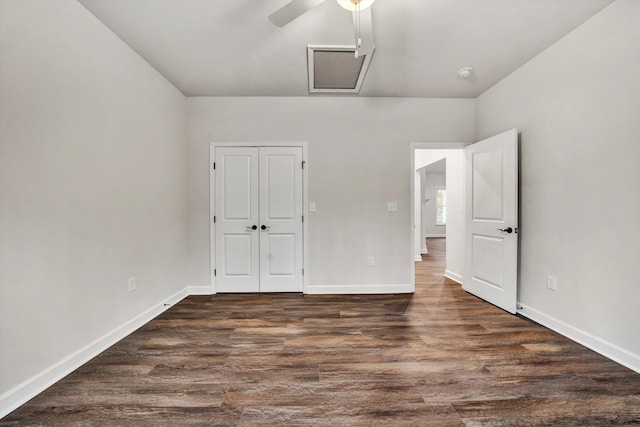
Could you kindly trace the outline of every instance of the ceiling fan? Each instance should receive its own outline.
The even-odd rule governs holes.
[[[353,17],[356,46],[355,56],[371,53],[374,48],[372,23],[370,6],[374,3],[375,0],[336,0],[339,5],[352,12]],[[274,25],[282,27],[327,0],[292,0],[283,7],[271,14],[268,18]]]

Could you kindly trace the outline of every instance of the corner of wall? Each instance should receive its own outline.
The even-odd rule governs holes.
[[[168,297],[104,335],[41,371],[0,395],[0,419],[48,388],[124,338],[176,304],[189,295],[190,289],[186,288]]]

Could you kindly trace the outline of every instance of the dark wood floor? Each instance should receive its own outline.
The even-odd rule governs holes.
[[[0,421],[0,425],[92,426],[283,425],[345,426],[350,425],[385,426],[587,426],[640,424],[640,374],[635,373],[521,317],[512,316],[462,291],[458,284],[443,278],[444,240],[429,241],[430,254],[417,264],[417,287],[415,295],[343,296],[308,296],[285,294],[191,296]]]

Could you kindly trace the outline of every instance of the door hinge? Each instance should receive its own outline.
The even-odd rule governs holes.
[[[302,162],[302,169],[306,168],[305,167],[306,161],[302,161],[301,164]]]
[[[213,223],[216,223],[216,217],[214,214],[213,219]]]
[[[304,223],[304,215],[302,215],[302,223]]]
[[[216,168],[216,164],[217,163],[213,162],[213,170],[217,169]]]
[[[304,277],[304,267],[302,270],[302,274]]]
[[[218,275],[217,274],[217,270],[215,268],[214,270],[214,276]]]

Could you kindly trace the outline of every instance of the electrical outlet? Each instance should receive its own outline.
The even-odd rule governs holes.
[[[556,291],[557,289],[557,278],[554,276],[548,275],[547,282],[547,288],[553,291]]]
[[[309,212],[316,212],[316,203],[314,202],[310,202],[309,205]]]
[[[398,208],[397,207],[397,202],[388,202],[387,205],[387,211],[390,212],[396,212]]]
[[[374,258],[373,256],[369,256],[368,259],[368,266],[374,266],[375,264]]]
[[[131,292],[135,291],[137,287],[137,284],[136,277],[130,277],[128,280],[128,291]]]

